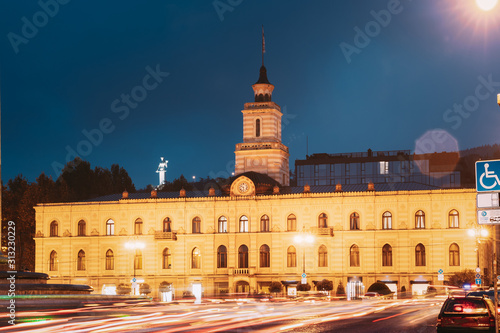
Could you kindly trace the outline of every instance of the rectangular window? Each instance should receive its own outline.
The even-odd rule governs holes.
[[[389,162],[387,161],[380,161],[379,163],[380,169],[380,173],[381,175],[385,175],[389,174]]]

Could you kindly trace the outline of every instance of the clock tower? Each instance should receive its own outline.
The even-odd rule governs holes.
[[[236,144],[235,153],[235,175],[250,171],[266,174],[275,180],[283,186],[289,186],[289,152],[288,147],[281,142],[281,119],[282,115],[280,106],[275,103],[271,100],[274,87],[268,80],[267,76],[267,72],[263,62],[261,67],[258,81],[252,86],[254,93],[254,102],[244,104],[243,115],[243,143]],[[264,52],[264,40],[263,42],[263,54]]]

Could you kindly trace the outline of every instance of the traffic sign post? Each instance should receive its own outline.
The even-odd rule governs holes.
[[[499,196],[498,192],[500,192],[500,160],[491,160],[487,161],[477,161],[475,165],[476,187],[477,194],[476,198],[477,208],[478,224],[500,224],[500,211]],[[494,291],[495,321],[495,332],[498,332],[498,279],[493,279]],[[493,234],[493,276],[497,276],[497,249],[496,230]],[[498,104],[500,107],[500,93],[497,97]],[[482,193],[490,192],[489,196]]]
[[[475,284],[480,286],[481,284],[481,279],[475,279]]]

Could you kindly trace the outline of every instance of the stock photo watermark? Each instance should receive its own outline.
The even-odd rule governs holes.
[[[16,273],[17,275],[16,267],[15,254],[16,252],[15,235],[16,237],[15,222],[10,220],[7,224],[7,261],[8,269],[7,274],[9,275],[7,279],[8,283],[8,289],[7,296],[9,300],[7,308],[7,315],[10,320],[7,321],[11,325],[15,325],[16,311],[15,297],[16,293]]]
[[[142,79],[141,83],[133,87],[129,93],[123,93],[111,103],[110,108],[111,112],[118,115],[118,119],[123,121],[130,115],[130,111],[137,108],[147,97],[148,93],[156,89],[170,73],[161,71],[159,63],[155,68],[148,66],[145,69],[147,73]],[[105,117],[100,120],[97,127],[89,130],[83,129],[81,132],[85,138],[79,141],[74,148],[68,144],[65,148],[66,153],[65,163],[72,161],[77,157],[81,159],[90,155],[95,147],[99,146],[103,142],[105,135],[113,132],[116,128],[112,119]],[[57,178],[64,168],[64,164],[58,161],[53,161],[51,165]]]
[[[455,130],[460,127],[464,119],[466,119],[479,108],[481,102],[486,100],[491,97],[492,93],[495,96],[495,92],[499,90],[500,86],[500,82],[493,81],[492,73],[485,78],[484,76],[480,76],[477,78],[479,82],[475,88],[474,93],[464,98],[461,104],[455,103],[452,108],[446,110],[443,114],[443,120],[447,123],[452,123],[451,128]]]
[[[370,15],[375,19],[370,21],[365,24],[363,29],[356,25],[353,29],[355,33],[352,44],[345,42],[340,43],[339,46],[348,64],[352,63],[352,56],[355,54],[359,55],[371,42],[373,38],[379,36],[382,31],[382,28],[387,28],[391,22],[394,16],[400,14],[404,8],[400,0],[390,0],[387,4],[387,9],[382,9],[378,11],[372,10],[370,11]],[[406,0],[411,2],[413,0]]]
[[[71,0],[40,0],[37,5],[42,9],[35,12],[30,19],[25,16],[21,18],[22,25],[20,29],[20,33],[8,32],[7,37],[15,53],[19,54],[19,46],[28,44],[30,40],[36,37],[40,29],[47,25],[51,18],[53,18],[59,13],[60,5],[67,5]]]
[[[227,12],[233,12],[236,7],[240,5],[243,1],[244,0],[213,0],[212,4],[221,22],[224,21],[224,14]]]
[[[443,114],[443,120],[454,130],[458,130],[465,119],[467,119],[475,112],[479,109],[481,103],[495,95],[500,88],[500,82],[493,79],[493,74],[486,76],[477,76],[478,83],[471,94],[465,97],[461,103],[454,103],[452,107],[446,110]],[[449,133],[443,129],[434,129],[426,133],[416,140],[415,153],[422,154],[437,152],[448,151],[459,152],[458,141]]]

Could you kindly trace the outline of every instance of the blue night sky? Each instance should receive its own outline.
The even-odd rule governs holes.
[[[290,166],[306,156],[306,137],[309,143],[309,154],[404,149],[415,150],[416,141],[429,130],[444,129],[457,140],[459,149],[500,142],[500,112],[495,95],[500,92],[500,4],[490,12],[480,11],[473,0],[295,1],[232,0],[162,1],[110,1],[44,0],[40,1],[4,1],[0,16],[0,70],[2,113],[2,178],[4,182],[21,173],[32,182],[42,172],[57,177],[54,166],[66,164],[67,149],[80,150],[82,157],[94,166],[110,167],[115,162],[128,171],[137,188],[158,182],[156,168],[162,156],[169,160],[167,179],[172,180],[182,174],[187,177],[228,176],[234,167],[234,145],[242,141],[242,109],[244,103],[254,101],[251,85],[257,81],[261,59],[261,24],[265,27],[266,54],[265,59],[269,81],[275,85],[273,98],[284,110],[283,142],[290,147]],[[451,149],[450,140],[434,140],[435,144],[426,144],[423,151]],[[122,96],[136,95],[138,102],[124,100]],[[90,144],[84,131],[95,134]],[[101,126],[102,138],[93,130]]]

